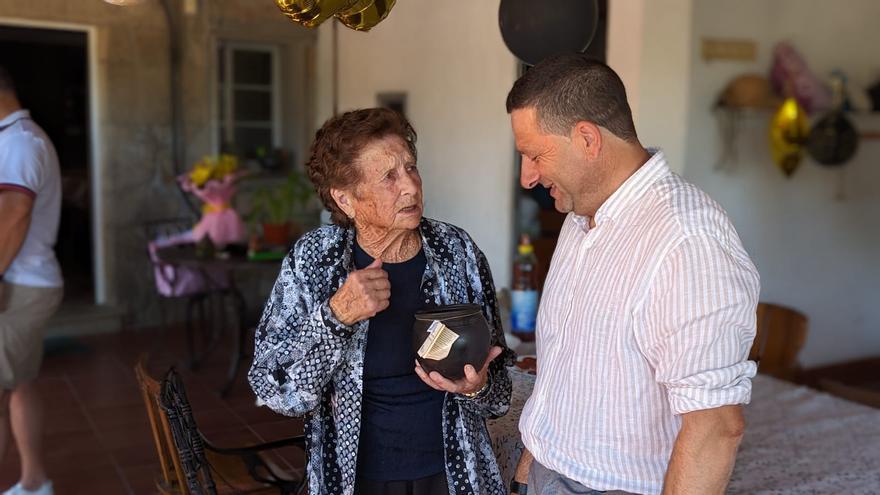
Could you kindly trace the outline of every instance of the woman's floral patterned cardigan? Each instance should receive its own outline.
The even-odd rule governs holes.
[[[303,235],[286,258],[257,328],[254,364],[249,373],[249,381],[258,398],[275,411],[290,416],[306,416],[309,493],[313,495],[353,495],[359,439],[364,355],[367,339],[368,319],[348,327],[336,320],[329,308],[328,301],[353,269],[352,251],[355,240],[355,228],[325,226]],[[443,424],[446,471],[451,494],[506,495],[484,420],[505,415],[510,404],[511,384],[506,367],[513,364],[514,354],[506,347],[498,313],[494,286],[486,258],[466,232],[452,225],[424,218],[419,226],[427,263],[421,286],[425,304],[480,304],[493,331],[492,344],[503,347],[504,352],[490,364],[488,391],[475,399],[448,392],[444,401]]]

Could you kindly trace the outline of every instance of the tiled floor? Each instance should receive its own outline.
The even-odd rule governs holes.
[[[125,332],[118,334],[50,342],[38,384],[46,406],[46,463],[58,495],[155,494],[154,478],[159,474],[158,461],[142,399],[134,375],[133,366],[141,353],[150,352],[149,367],[152,376],[158,376],[171,365],[181,363],[184,356],[181,332],[171,332],[171,337],[163,339],[157,331]],[[212,442],[221,446],[239,446],[284,438],[302,433],[302,423],[255,406],[252,394],[244,379],[246,362],[228,398],[221,399],[217,392],[225,377],[229,345],[223,341],[198,371],[192,372],[179,365],[199,427]],[[18,480],[19,460],[12,446],[0,465],[0,492]],[[294,448],[278,452],[275,461],[283,468],[302,464],[302,457]]]

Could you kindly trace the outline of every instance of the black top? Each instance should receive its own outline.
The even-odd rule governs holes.
[[[391,286],[390,307],[370,319],[363,371],[363,394],[360,439],[357,460],[357,474],[360,478],[379,481],[415,480],[444,471],[444,456],[442,426],[442,408],[445,394],[428,387],[414,372],[416,354],[412,349],[414,313],[425,306],[421,293],[421,284],[427,261],[424,252],[420,251],[414,258],[402,263],[385,263],[382,268],[388,273]],[[355,267],[361,269],[375,261],[355,243],[354,255]]]

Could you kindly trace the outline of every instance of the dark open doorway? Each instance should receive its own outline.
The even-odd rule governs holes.
[[[90,304],[94,302],[94,284],[92,248],[91,201],[89,157],[90,138],[89,123],[87,33],[75,31],[7,26],[0,25],[0,62],[12,75],[22,105],[30,111],[33,118],[47,133],[57,149],[61,168],[63,201],[56,253],[62,268],[65,281],[65,297],[67,302],[73,301]]]

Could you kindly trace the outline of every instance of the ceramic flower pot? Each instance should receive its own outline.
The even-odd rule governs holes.
[[[413,348],[416,352],[421,367],[427,372],[436,371],[450,380],[457,380],[463,378],[465,364],[471,364],[478,372],[488,355],[490,347],[490,329],[479,305],[473,304],[458,304],[437,307],[416,312],[413,333]]]
[[[266,244],[272,245],[287,246],[291,235],[291,225],[289,222],[282,224],[272,224],[266,223],[262,224],[263,232],[263,239]]]

